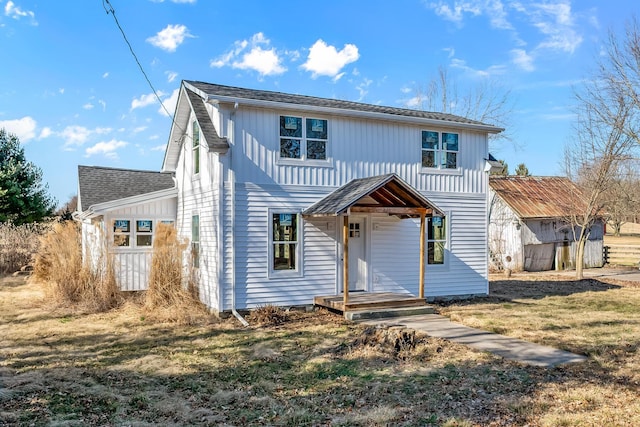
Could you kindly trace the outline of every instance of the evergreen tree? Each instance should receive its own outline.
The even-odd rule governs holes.
[[[39,221],[51,214],[55,206],[55,202],[48,193],[48,187],[42,183],[42,170],[31,162],[27,162],[24,150],[17,136],[9,133],[4,129],[0,129],[0,222],[9,222],[17,225]]]
[[[530,176],[529,170],[528,169],[524,163],[519,163],[515,170],[516,175],[525,177]]]

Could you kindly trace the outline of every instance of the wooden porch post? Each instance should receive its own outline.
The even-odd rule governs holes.
[[[345,310],[348,303],[349,295],[349,278],[348,255],[349,227],[349,217],[346,213],[343,218],[343,305],[343,310]]]
[[[424,211],[420,213],[420,255],[419,286],[419,298],[424,298],[424,292],[425,270],[425,231],[426,227],[425,220],[425,213]]]

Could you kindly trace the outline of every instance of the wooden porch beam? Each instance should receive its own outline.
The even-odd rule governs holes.
[[[419,207],[403,207],[381,206],[360,206],[356,205],[349,208],[349,213],[383,213],[395,215],[423,215],[431,214],[433,210]]]
[[[426,227],[425,214],[421,212],[420,217],[420,259],[419,263],[420,267],[419,274],[419,298],[424,299],[425,265],[425,231]]]
[[[343,217],[343,302],[343,306],[345,310],[349,301],[349,270],[348,253],[349,231],[349,216],[345,214]]]

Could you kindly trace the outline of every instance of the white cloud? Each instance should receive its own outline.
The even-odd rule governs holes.
[[[103,72],[102,78],[108,78],[109,76],[109,72],[105,72],[104,74]]]
[[[85,150],[85,156],[89,157],[93,155],[101,154],[109,158],[114,159],[118,159],[117,150],[124,147],[128,145],[128,143],[123,141],[112,139],[113,140],[100,142],[90,147]]]
[[[452,59],[450,64],[452,68],[460,69],[472,76],[478,78],[486,78],[505,74],[507,68],[503,65],[492,65],[485,69],[476,69],[468,65],[465,60],[455,58]]]
[[[170,83],[174,81],[177,78],[178,74],[177,72],[170,71],[166,71],[165,74],[167,77],[167,81]]]
[[[104,112],[105,110],[106,112],[106,102],[103,100],[98,100],[97,102],[102,106]]]
[[[531,8],[526,11],[532,23],[546,38],[537,47],[541,49],[548,49],[570,53],[573,53],[583,40],[582,36],[575,30],[574,18],[571,12],[571,4],[567,1],[562,2],[546,3],[541,3],[533,4]]]
[[[342,76],[341,71],[347,64],[357,61],[360,57],[357,46],[350,44],[345,44],[343,48],[339,52],[334,46],[328,45],[321,39],[318,39],[309,50],[309,54],[306,62],[301,67],[307,71],[312,72],[312,79],[322,75],[333,77],[337,80]]]
[[[57,134],[65,140],[63,148],[67,150],[73,150],[73,146],[80,146],[86,143],[90,136],[95,134],[100,135],[106,134],[111,132],[112,128],[99,128],[91,129],[81,126],[73,125],[75,126],[68,126],[61,132]]]
[[[84,104],[82,108],[86,110],[90,110],[94,108],[94,105],[90,103],[85,103],[87,104]]]
[[[36,136],[35,130],[36,132],[37,123],[31,116],[26,116],[20,119],[0,121],[0,128],[3,128],[9,133],[15,134],[19,139],[21,143],[25,143]]]
[[[373,80],[365,78],[364,79],[360,84],[356,86],[356,90],[358,90],[359,94],[359,96],[358,101],[362,101],[368,93],[369,87],[373,82]]]
[[[155,146],[150,149],[150,151],[165,151],[166,147],[166,144],[162,144],[162,145]]]
[[[151,105],[157,102],[157,96],[153,93],[149,93],[151,94],[142,95],[138,98],[133,99],[131,104],[130,111],[138,108],[143,108],[147,106]],[[158,91],[158,96],[162,97],[165,93]]]
[[[422,102],[422,98],[420,96],[416,96],[404,101],[404,104],[409,108],[416,108],[420,106]]]
[[[12,18],[17,20],[21,18],[30,18],[32,25],[39,25],[35,19],[35,15],[33,11],[24,10],[17,6],[16,6],[14,2],[10,0],[5,6],[5,15]]]
[[[179,91],[179,89],[175,89],[169,97],[163,99],[164,108],[161,106],[158,111],[162,116],[167,116],[165,109],[172,115],[174,114],[176,108]]]
[[[523,70],[530,72],[535,70],[533,63],[534,58],[525,51],[526,50],[520,49],[511,49],[512,60],[514,64]]]
[[[427,6],[432,9],[437,15],[442,17],[447,20],[460,24],[462,22],[465,13],[469,13],[475,16],[481,15],[482,11],[479,2],[469,1],[455,1],[452,7],[447,3],[443,1],[438,2],[430,2]]]
[[[270,40],[266,38],[262,32],[253,35],[250,40],[239,40],[234,42],[234,47],[210,62],[210,67],[220,68],[226,66],[230,66],[237,69],[257,71],[262,76],[278,75],[284,73],[287,69],[281,64],[282,60],[276,49],[270,46]],[[291,56],[290,52],[286,53]]]
[[[42,139],[43,139],[47,138],[53,134],[53,131],[48,127],[44,127],[41,131],[39,137],[37,138]]]
[[[154,46],[169,52],[173,52],[184,42],[185,38],[189,37],[193,38],[194,36],[189,33],[187,27],[183,25],[166,25],[168,26],[155,35],[145,40]]]

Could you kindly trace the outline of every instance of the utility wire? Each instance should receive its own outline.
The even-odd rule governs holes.
[[[111,4],[109,0],[102,0],[103,6],[107,14],[111,14],[129,49],[145,79],[162,108],[169,118],[170,116],[173,124],[179,128],[182,132],[186,133],[175,121],[174,117],[167,109],[148,76],[138,58],[122,27],[119,22],[116,15],[115,10]]]

